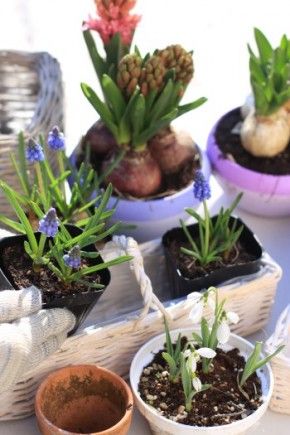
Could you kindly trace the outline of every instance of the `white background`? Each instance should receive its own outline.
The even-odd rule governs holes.
[[[186,49],[194,49],[195,77],[187,93],[186,101],[203,96],[208,97],[208,102],[196,111],[186,115],[177,123],[190,131],[196,141],[201,147],[205,147],[207,135],[214,122],[226,111],[242,103],[249,90],[247,41],[253,44],[253,26],[261,28],[274,44],[278,44],[280,37],[289,30],[290,4],[289,0],[266,1],[262,0],[249,1],[215,0],[139,0],[136,10],[144,16],[134,39],[143,53],[173,43],[181,43]],[[82,133],[95,121],[96,115],[80,92],[79,82],[84,81],[96,88],[96,79],[83,42],[81,31],[81,23],[93,9],[93,0],[0,0],[0,48],[39,51],[48,51],[60,60],[62,68],[66,95],[66,130],[70,150],[74,147]],[[260,338],[266,338],[273,329],[278,315],[290,301],[289,290],[289,269],[290,219],[265,219],[244,213],[240,213],[250,227],[257,233],[265,248],[278,262],[283,268],[284,274],[280,285],[270,321],[265,331],[261,331]],[[283,416],[268,412],[262,423],[247,434],[273,434],[286,435],[290,433],[290,417]],[[0,423],[0,435],[33,435],[39,433],[33,418],[22,421],[10,423]],[[141,417],[136,416],[129,435],[141,435],[149,434],[148,428]],[[216,209],[225,200],[219,187],[213,183],[215,195],[212,201],[212,211]]]

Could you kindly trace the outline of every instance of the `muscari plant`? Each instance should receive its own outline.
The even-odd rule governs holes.
[[[269,41],[260,29],[254,28],[254,34],[258,51],[257,55],[248,44],[249,54],[249,59],[250,79],[254,101],[254,110],[249,113],[243,123],[241,131],[242,144],[246,150],[255,156],[260,157],[272,157],[280,153],[287,147],[290,137],[290,118],[289,114],[290,104],[290,41],[285,34],[282,37],[278,48],[273,48]]]
[[[200,216],[194,209],[190,208],[185,209],[189,216],[197,220],[199,231],[197,240],[194,240],[184,221],[180,220],[181,226],[190,245],[190,249],[181,246],[182,252],[196,260],[197,264],[204,267],[212,262],[219,261],[226,261],[239,238],[243,230],[243,226],[237,227],[237,221],[230,222],[232,212],[240,201],[242,194],[239,194],[230,207],[226,209],[221,208],[215,221],[210,216],[207,204],[207,200],[211,198],[211,191],[209,185],[201,171],[197,171],[195,176],[194,187],[194,197],[202,203],[204,212],[204,217]]]
[[[97,251],[93,252],[88,252],[83,249],[88,246],[96,243],[100,241],[117,230],[118,223],[106,229],[106,222],[108,215],[106,208],[113,188],[110,184],[104,193],[100,198],[99,205],[95,209],[94,214],[89,217],[80,234],[74,237],[70,234],[69,230],[57,216],[55,208],[51,208],[43,215],[39,221],[38,226],[39,237],[38,238],[18,199],[18,194],[4,182],[0,180],[0,186],[14,210],[18,218],[18,222],[14,222],[14,227],[21,233],[26,235],[26,239],[24,242],[24,250],[30,258],[32,262],[32,267],[35,273],[39,273],[44,267],[50,269],[57,278],[67,286],[74,282],[78,282],[95,289],[100,289],[104,286],[100,283],[90,281],[90,276],[106,268],[122,263],[133,258],[129,256],[121,256],[110,261],[94,265],[88,265],[84,259],[95,259],[100,255]]]
[[[217,348],[227,343],[230,337],[230,323],[236,324],[239,320],[238,314],[225,310],[225,300],[219,302],[217,290],[212,287],[202,294],[195,292],[189,296],[195,301],[190,317],[194,324],[199,325],[200,329],[200,333],[196,332],[192,332],[192,338],[187,341],[182,348],[181,344],[182,338],[180,333],[176,343],[173,343],[166,320],[165,320],[166,346],[166,351],[162,355],[168,366],[170,377],[170,381],[175,383],[181,380],[184,396],[186,412],[192,410],[192,400],[199,393],[212,387],[211,384],[202,384],[198,375],[197,364],[201,362],[201,371],[206,374],[214,370],[214,360]],[[265,357],[261,357],[262,343],[256,342],[254,349],[247,359],[243,371],[238,373],[237,378],[237,385],[243,395],[248,396],[243,387],[251,375],[266,364],[283,349],[283,346],[278,347],[274,353]],[[213,314],[208,321],[203,315],[204,309],[208,307]]]
[[[56,125],[49,133],[46,142],[41,134],[38,141],[30,138],[26,145],[23,133],[19,134],[18,140],[17,159],[15,154],[10,155],[11,160],[21,187],[22,192],[17,194],[17,199],[24,207],[31,221],[41,218],[43,212],[52,207],[56,208],[64,223],[73,223],[79,226],[84,226],[87,221],[87,217],[91,215],[91,211],[99,200],[100,186],[102,180],[91,166],[87,156],[77,169],[72,166],[65,154],[65,137]],[[0,221],[9,226],[14,230],[19,231],[19,226],[15,227],[13,221],[3,215],[0,215]],[[58,164],[58,168],[53,168],[48,158],[48,151],[56,154],[56,160]],[[70,192],[66,192],[66,186],[69,178],[72,180],[70,188]]]

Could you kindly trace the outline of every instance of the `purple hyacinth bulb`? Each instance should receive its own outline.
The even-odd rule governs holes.
[[[41,161],[43,161],[45,158],[42,146],[34,140],[33,139],[29,139],[28,144],[26,151],[26,157],[29,162],[29,163],[33,163]]]
[[[71,268],[76,269],[80,268],[81,264],[81,251],[79,246],[77,245],[71,249],[68,253],[63,256],[63,259],[66,265],[67,266]]]
[[[49,133],[48,136],[47,143],[51,150],[57,151],[64,150],[65,148],[65,139],[63,134],[59,129],[56,125]]]
[[[58,231],[59,222],[56,214],[56,210],[52,207],[47,213],[39,222],[39,226],[38,230],[42,233],[48,237],[55,237]]]
[[[209,184],[201,171],[197,171],[195,177],[193,192],[195,198],[202,202],[203,201],[208,200],[211,196],[211,192]]]

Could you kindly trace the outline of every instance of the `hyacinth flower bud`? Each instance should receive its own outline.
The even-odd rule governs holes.
[[[76,245],[66,254],[63,257],[63,259],[66,265],[67,266],[71,268],[76,269],[80,268],[81,264],[81,251],[79,245]]]
[[[57,151],[64,150],[65,148],[65,139],[63,134],[60,130],[58,126],[56,126],[49,132],[47,140],[47,144],[51,150]]]
[[[26,151],[26,159],[27,159],[29,163],[34,163],[39,162],[44,160],[45,158],[42,146],[34,140],[33,139],[29,139]]]
[[[211,196],[211,192],[209,184],[201,171],[197,171],[195,177],[194,186],[193,190],[194,196],[197,199],[201,202],[210,199]]]
[[[47,213],[39,222],[39,229],[38,227],[39,232],[40,232],[48,237],[55,237],[58,231],[59,222],[56,214],[56,210],[52,207]]]

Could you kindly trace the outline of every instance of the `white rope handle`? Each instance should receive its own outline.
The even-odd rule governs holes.
[[[139,323],[148,313],[151,308],[155,310],[159,310],[165,316],[170,318],[170,316],[167,312],[164,306],[155,294],[154,294],[151,281],[145,272],[143,258],[139,247],[137,242],[131,237],[121,236],[113,236],[113,242],[116,247],[128,255],[132,256],[133,258],[130,262],[130,268],[134,273],[139,284],[144,303],[144,307],[137,321]]]

